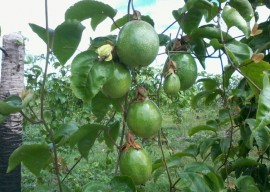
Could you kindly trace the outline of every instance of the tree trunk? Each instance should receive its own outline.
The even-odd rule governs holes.
[[[20,33],[14,33],[7,35],[3,36],[3,48],[8,55],[2,54],[2,67],[1,71],[0,92],[0,100],[12,95],[18,95],[23,90],[24,86],[24,60],[25,52],[24,39]],[[11,153],[22,144],[22,116],[18,113],[15,114],[11,114],[7,120],[4,123],[0,124],[0,192],[21,192],[21,167],[19,166],[14,170],[7,174],[8,160]]]

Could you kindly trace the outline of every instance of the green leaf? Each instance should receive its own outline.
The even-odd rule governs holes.
[[[202,82],[204,87],[204,89],[209,90],[213,90],[217,88],[218,87],[218,83],[215,79],[209,78],[202,78],[198,80],[197,79],[197,83]]]
[[[200,154],[203,159],[206,155],[207,157],[207,154],[206,154],[209,149],[210,149],[212,145],[216,143],[217,139],[215,138],[208,138],[204,140],[200,143]]]
[[[111,31],[112,31],[125,25],[128,21],[128,16],[127,14],[122,17],[116,20],[111,26]],[[141,17],[141,21],[142,20],[148,23],[154,27],[154,22],[150,16],[146,15],[142,15]],[[130,18],[132,18],[132,15],[129,15]]]
[[[270,70],[270,65],[268,62],[262,61],[258,63],[255,63],[251,61],[248,61],[250,62],[246,65],[244,62],[240,67],[240,71],[251,80],[256,84],[256,86],[260,88],[261,90],[263,87],[263,76],[264,71],[266,71]],[[259,94],[259,92],[253,85],[248,82],[252,89],[255,94]]]
[[[119,135],[120,129],[120,121],[117,121],[115,122],[104,130],[104,137],[106,145],[110,148],[113,149],[113,147],[115,147],[116,142]]]
[[[258,189],[256,184],[253,178],[253,177],[246,175],[242,175],[244,176],[240,176],[236,181],[236,185],[237,187],[240,191],[251,192],[260,192],[260,190]]]
[[[66,20],[71,19],[75,19],[81,22],[82,21],[91,18],[91,27],[92,27],[94,31],[98,25],[108,17],[112,19],[116,14],[116,10],[112,8],[112,7],[108,5],[98,1],[87,0],[83,0],[76,3],[67,10],[65,14],[65,18]]]
[[[83,187],[82,192],[101,192],[110,191],[110,187],[107,185],[103,183],[105,182],[92,181],[88,183]]]
[[[29,25],[31,28],[33,32],[35,32],[47,45],[48,41],[47,32],[45,28],[42,27],[32,23],[29,23]],[[54,30],[49,28],[48,30],[49,34],[49,45],[50,49],[53,49],[54,32]]]
[[[137,192],[136,187],[131,178],[127,176],[116,176],[111,180],[110,185],[112,190],[110,191],[115,192],[121,192],[119,191],[128,192]]]
[[[246,44],[235,40],[232,40],[230,41],[224,45],[230,57],[236,66],[242,63],[248,59],[250,59],[253,53],[253,52],[250,47]]]
[[[9,116],[5,116],[1,114],[0,115],[0,124],[5,122],[8,117]]]
[[[166,35],[162,34],[158,34],[159,40],[159,46],[166,46],[170,41],[170,37]]]
[[[96,53],[93,51],[86,51],[77,55],[72,62],[71,67],[71,88],[76,97],[83,100],[85,102],[89,102],[101,89],[106,82],[106,81],[110,79],[113,71],[113,62],[104,62],[98,61],[98,57]]]
[[[7,171],[7,173],[11,172],[12,170],[22,162],[29,170],[30,171],[37,176],[39,176],[41,170],[45,168],[51,161],[51,154],[48,145],[40,144],[34,144],[28,145],[24,144],[19,147],[13,152],[9,158],[9,163]]]
[[[55,55],[60,62],[61,64],[65,64],[75,52],[79,44],[81,39],[82,33],[85,28],[79,21],[75,20],[66,20],[66,21],[56,27],[55,31],[54,40],[53,51]]]
[[[190,47],[191,51],[193,51],[195,55],[196,56],[200,63],[204,70],[205,68],[205,62],[206,54],[206,50],[205,41],[204,43],[203,39],[191,39],[190,43]]]
[[[54,136],[57,143],[58,141],[58,145],[60,145],[66,143],[71,135],[78,130],[78,126],[77,123],[73,122],[68,122],[68,123],[61,125],[60,128],[55,131],[55,136]]]
[[[202,14],[199,10],[198,12],[198,8],[191,8],[189,11],[181,14],[179,14],[179,10],[174,10],[172,13],[174,17],[178,22],[180,26],[184,33],[189,34],[191,33],[193,29],[198,28],[199,25],[201,21],[202,17]]]
[[[230,81],[231,77],[235,71],[235,68],[231,65],[226,65],[224,68],[224,84],[227,89],[230,84]]]
[[[201,175],[196,173],[190,172],[180,172],[179,175],[182,181],[186,185],[188,185],[188,189],[190,189],[192,191],[208,192],[211,191],[211,190],[204,179],[200,176]],[[186,189],[182,190],[185,191],[186,191]]]
[[[227,153],[230,147],[230,143],[231,141],[230,137],[226,137],[228,136],[221,138],[220,141],[220,148],[223,153]]]
[[[219,110],[219,120],[222,122],[228,122],[230,119],[230,115],[231,117],[230,112],[228,109],[223,109],[225,108]]]
[[[256,141],[256,143],[258,146],[261,153],[264,153],[270,145],[270,134],[268,129],[270,128],[264,127],[260,127],[253,130],[252,131],[252,135]]]
[[[105,116],[110,108],[111,103],[111,99],[110,99],[106,97],[100,92],[92,99],[92,110],[93,114],[97,117],[97,121],[101,121]]]
[[[250,0],[230,0],[229,3],[229,5],[237,10],[244,19],[248,22],[253,18],[254,14],[254,12],[252,6],[249,1]]]
[[[78,145],[78,149],[81,155],[86,159],[87,159],[89,152],[93,145],[95,141],[98,136],[99,131],[103,130],[106,128],[102,125],[96,124],[86,124],[88,125],[84,125],[81,127],[75,132],[70,136],[69,141],[70,145],[73,146],[76,144]]]
[[[101,46],[109,43],[116,44],[116,40],[117,36],[115,35],[109,35],[107,36],[97,37],[93,39],[90,39],[90,48],[88,49],[95,51],[96,51],[97,48],[101,47]]]
[[[12,113],[16,113],[20,111],[22,108],[22,101],[20,97],[18,96],[11,96],[2,101],[0,101],[0,114],[3,115],[8,115]]]
[[[250,36],[251,30],[248,23],[245,20],[239,13],[237,10],[232,7],[228,6],[225,6],[221,15],[226,24],[228,28],[230,28],[234,26],[236,27],[243,32],[247,39]]]
[[[194,135],[194,134],[199,132],[202,131],[211,131],[216,133],[217,129],[207,125],[197,125],[199,126],[192,127],[192,128],[188,130],[188,135],[190,136]]]
[[[206,26],[202,26],[193,30],[191,34],[191,37],[195,39],[200,39],[204,38],[211,39],[215,38],[219,40],[221,40],[221,33],[220,29],[217,28],[213,25],[204,25]],[[222,36],[224,41],[231,40],[232,38],[229,34],[223,31],[222,32]]]

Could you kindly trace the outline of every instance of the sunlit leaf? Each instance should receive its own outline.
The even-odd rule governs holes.
[[[191,37],[195,39],[202,38],[212,39],[215,38],[219,40],[224,39],[222,40],[228,41],[226,40],[231,40],[232,38],[229,34],[223,31],[222,30],[222,35],[221,37],[221,33],[220,29],[219,29],[212,25],[204,25],[206,26],[202,26],[193,30],[191,34]]]
[[[66,20],[66,21],[56,27],[54,37],[53,51],[57,58],[61,63],[61,64],[65,64],[75,52],[80,42],[82,35],[82,33],[85,28],[79,21],[75,20]]]
[[[71,19],[75,19],[79,21],[83,21],[83,20],[91,18],[91,25],[94,31],[98,25],[108,17],[112,19],[116,14],[116,10],[107,4],[101,3],[103,2],[88,0],[83,0],[76,3],[68,9],[67,10],[65,14],[65,19],[67,20]]]
[[[116,44],[116,40],[117,36],[115,35],[109,35],[107,36],[100,36],[93,39],[91,37],[90,41],[90,45],[89,49],[93,50],[94,52],[97,48],[101,47],[101,46],[109,43]]]
[[[248,22],[253,18],[254,14],[254,13],[251,3],[250,4],[249,0],[230,0],[229,3],[229,5],[236,9],[244,19]]]
[[[26,145],[26,144],[19,147],[13,152],[9,158],[9,163],[7,172],[10,172],[17,166],[22,162],[31,172],[37,176],[39,175],[41,170],[45,168],[51,161],[51,154],[48,145],[40,144],[36,144]]]
[[[228,6],[225,6],[221,15],[226,24],[228,28],[230,28],[234,26],[236,27],[243,32],[247,39],[250,36],[251,30],[249,25],[245,20],[239,13],[237,10],[232,7]]]

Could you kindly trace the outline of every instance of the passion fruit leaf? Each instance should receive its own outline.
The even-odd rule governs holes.
[[[191,191],[211,191],[211,190],[204,179],[202,178],[200,174],[195,173],[191,172],[180,172],[179,175],[182,181],[181,182],[181,186],[188,186],[182,190],[184,191],[188,191],[185,189],[189,189]]]
[[[232,40],[225,44],[224,46],[235,65],[238,65],[245,61],[245,60],[250,59],[253,54],[253,52],[251,48],[246,44],[235,40]]]
[[[1,114],[0,115],[0,124],[5,122],[8,117],[9,116],[5,116]]]
[[[89,152],[93,145],[95,141],[98,136],[99,131],[101,131],[105,129],[105,126],[98,124],[88,124],[81,126],[78,130],[71,135],[69,139],[69,144],[73,147],[76,143],[79,151],[82,156],[83,157],[87,160]]]
[[[247,39],[250,36],[251,30],[248,24],[244,19],[239,13],[237,10],[232,7],[228,6],[225,6],[221,15],[226,24],[228,28],[230,28],[234,26],[236,27],[243,32]]]
[[[268,148],[270,145],[270,137],[269,128],[265,126],[266,127],[256,127],[256,129],[252,130],[252,135],[256,141],[256,143],[258,146],[261,153],[265,152]]]
[[[222,191],[224,188],[224,184],[223,180],[220,175],[217,174],[213,172],[210,172],[204,175],[204,179],[207,181],[208,185],[212,190],[213,191]]]
[[[172,13],[174,17],[178,22],[180,26],[184,33],[189,34],[191,33],[193,29],[198,28],[199,25],[201,21],[202,17],[202,15],[200,11],[199,12],[197,6],[196,8],[192,8],[187,12],[180,15],[179,12],[180,11],[174,10]]]
[[[111,180],[110,184],[111,188],[111,192],[118,192],[122,191],[129,192],[137,192],[136,187],[131,178],[127,176],[116,176]]]
[[[207,125],[197,125],[199,126],[192,127],[192,128],[188,130],[188,135],[191,136],[199,132],[204,131],[211,131],[215,133],[218,131],[217,129]]]
[[[88,102],[99,92],[106,81],[110,79],[113,71],[113,66],[112,61],[106,62],[102,62],[98,61],[98,57],[96,53],[95,52],[90,50],[91,51],[86,51],[79,54],[75,57],[71,64],[71,88],[76,97],[83,100],[84,102]]]
[[[201,65],[203,68],[204,70],[205,68],[205,64],[206,52],[207,54],[206,50],[206,46],[205,43],[203,39],[191,39],[190,44],[189,43],[191,51],[193,51],[196,57],[199,61]]]
[[[58,145],[62,145],[62,144],[66,143],[71,135],[78,130],[78,126],[76,122],[71,121],[71,122],[66,123],[62,125],[61,125],[59,129],[55,130],[55,136],[54,134],[55,140],[57,143],[58,141]]]
[[[128,15],[126,15],[116,20],[111,26],[111,31],[115,30],[116,29],[125,25],[128,21]],[[141,15],[141,20],[142,20],[148,23],[154,27],[154,22],[152,18],[150,16],[146,15]],[[132,15],[129,15],[130,18],[132,18]]]
[[[27,169],[37,176],[39,176],[41,170],[45,168],[50,162],[51,164],[51,155],[49,146],[45,144],[33,144],[29,145],[24,144],[19,147],[11,154],[9,158],[9,162],[8,166],[7,173],[11,172],[13,169],[21,163],[23,163]]]
[[[46,44],[49,42],[49,44],[50,49],[53,49],[54,31],[55,32],[54,30],[49,28],[48,30],[49,34],[49,41],[48,40],[47,33],[46,29],[38,25],[31,23],[29,23],[30,28],[31,26],[32,31],[36,33]]]
[[[202,82],[203,84],[204,89],[207,90],[213,90],[217,88],[218,86],[218,85],[217,81],[211,78],[202,78],[198,80],[197,79],[197,83]]]
[[[85,28],[79,21],[75,20],[66,20],[66,21],[56,27],[54,36],[53,51],[55,55],[60,62],[61,64],[65,64],[75,52],[79,44],[81,39],[82,33]]]
[[[264,71],[268,71],[270,70],[270,66],[268,62],[262,61],[258,62],[260,63],[255,63],[251,61],[246,61],[250,63],[247,65],[246,66],[244,62],[243,64],[244,65],[239,68],[241,72],[251,80],[261,89],[263,88],[263,76]],[[254,93],[258,95],[259,93],[257,89],[249,82],[248,82],[252,89]]]
[[[229,3],[229,5],[237,10],[244,19],[248,22],[253,18],[254,14],[254,12],[252,6],[249,1],[250,0],[230,0]]]
[[[82,192],[99,192],[106,191],[110,191],[110,187],[103,182],[93,181],[95,182],[91,181],[92,182],[88,183],[83,187]]]
[[[100,92],[92,99],[91,105],[92,103],[92,113],[97,117],[97,121],[99,122],[104,118],[108,111],[110,107],[111,103],[111,99],[110,99],[106,97]]]
[[[221,40],[221,33],[220,29],[217,28],[213,25],[205,25],[193,30],[191,34],[191,38],[195,39],[204,38],[211,39],[215,38],[219,40]],[[222,36],[224,41],[231,40],[232,38],[229,34],[223,31],[222,32]]]
[[[229,86],[231,77],[235,71],[236,69],[231,65],[226,65],[224,68],[224,81],[223,81],[226,88]]]
[[[200,149],[199,148],[201,158],[203,158],[207,155],[206,153],[211,147],[215,142],[216,144],[217,138],[209,138],[207,139],[206,139],[201,142],[199,147]]]
[[[117,121],[115,122],[109,126],[104,130],[104,139],[107,146],[111,149],[113,149],[115,146],[115,144],[119,135],[120,129],[120,121]]]
[[[35,95],[33,91],[29,89],[24,91],[23,91],[21,95],[22,101],[22,107],[25,107],[34,99]]]
[[[159,46],[166,46],[170,41],[170,37],[169,36],[162,34],[160,34],[158,35],[159,39]]]
[[[102,46],[103,45],[108,44],[110,42],[114,44],[116,43],[116,40],[117,36],[115,35],[107,35],[109,36],[97,37],[93,39],[90,39],[90,45],[89,49],[93,50],[94,51],[98,48]]]
[[[8,115],[12,113],[20,112],[23,107],[22,106],[22,101],[20,97],[18,96],[11,96],[9,97],[4,100],[0,101],[0,114],[3,115]]]
[[[244,175],[237,178],[236,183],[237,188],[242,191],[249,192],[260,192],[260,190],[258,189],[256,184],[253,178],[253,177],[246,175]]]
[[[90,0],[83,0],[76,3],[68,9],[67,10],[65,14],[65,18],[66,20],[71,19],[75,19],[81,22],[82,21],[91,18],[91,27],[92,27],[94,31],[98,25],[99,24],[108,17],[112,19],[113,18],[114,18],[117,12],[117,11],[107,4],[102,3],[102,2]]]
[[[59,190],[59,186],[60,185],[51,183],[48,183],[44,184],[37,185],[37,187],[35,187],[35,189],[31,192],[54,192],[58,190]],[[61,183],[62,189],[63,192],[71,192],[71,191],[65,184]]]

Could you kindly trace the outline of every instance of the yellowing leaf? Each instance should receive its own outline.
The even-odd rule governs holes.
[[[254,63],[258,63],[263,60],[264,56],[264,54],[262,53],[258,53],[260,54],[253,54],[251,58],[252,61],[254,61]]]

